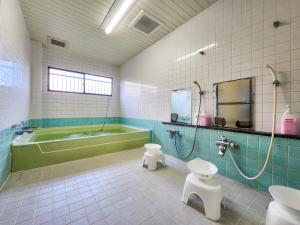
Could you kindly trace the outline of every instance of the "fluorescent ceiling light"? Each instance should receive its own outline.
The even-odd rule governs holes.
[[[216,43],[213,43],[209,45],[197,50],[193,52],[188,54],[181,57],[179,57],[175,60],[178,62],[191,57],[201,52],[202,51],[204,51],[217,45]]]
[[[104,30],[106,34],[109,34],[115,27],[132,5],[136,0],[115,0],[112,7],[108,13],[104,21],[101,26],[103,30]]]

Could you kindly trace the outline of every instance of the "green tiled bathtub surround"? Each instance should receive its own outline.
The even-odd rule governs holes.
[[[150,130],[134,128],[120,125],[107,125],[104,129],[102,135],[90,135],[91,133],[99,130],[98,124],[93,126],[78,126],[68,127],[48,128],[38,129],[27,139],[18,142],[19,138],[12,146],[12,157],[13,155],[12,168],[13,172],[30,169],[55,164],[62,163],[68,161],[76,160],[119,151],[140,147],[149,142],[150,134]],[[56,138],[52,140],[50,137],[55,135],[64,137],[64,134],[84,134],[82,133],[88,134],[79,138],[71,138],[67,139],[63,138]],[[43,137],[49,137],[49,139],[43,140]]]
[[[94,118],[58,118],[36,119],[31,119],[23,126],[27,126],[49,127],[70,126],[87,125],[102,124],[105,118],[102,117],[98,117]],[[17,130],[9,128],[5,128],[7,129],[0,130],[0,187],[8,176],[11,169],[11,144],[13,136],[12,134]],[[120,123],[120,117],[109,117],[105,120],[107,124],[116,124]]]
[[[21,128],[16,129],[6,128],[7,129],[0,130],[0,187],[4,183],[10,172],[11,166],[11,153],[10,148],[11,150],[11,144],[13,137],[14,132],[20,129]],[[28,124],[24,124],[25,127]]]
[[[35,119],[31,119],[28,121],[30,126],[34,126],[46,128],[51,127],[71,126],[90,125],[101,124],[105,121],[106,124],[116,124],[120,123],[120,117],[109,117],[105,119],[104,117],[85,117],[81,118],[53,118]]]
[[[275,138],[274,146],[271,159],[264,174],[256,181],[249,181],[245,179],[238,173],[231,160],[228,153],[222,158],[218,154],[218,150],[215,142],[224,134],[230,141],[238,143],[240,148],[232,151],[236,160],[243,171],[250,175],[256,175],[262,167],[265,160],[269,145],[270,137],[257,135],[215,130],[200,128],[198,131],[195,151],[188,160],[197,157],[210,161],[218,166],[219,173],[253,187],[261,191],[266,191],[270,185],[275,184],[289,186],[295,188],[300,189],[300,140],[281,138]],[[174,145],[174,139],[170,139],[166,129],[178,129],[183,135],[182,140],[179,144],[181,149],[185,149],[182,155],[186,155],[192,144],[194,129],[195,128],[171,125],[165,125],[158,121],[129,118],[121,118],[120,122],[124,124],[132,125],[145,128],[152,129],[153,142],[161,144],[165,152],[174,156],[178,157]]]
[[[6,179],[9,173],[10,169],[11,154],[10,153],[10,146],[12,138],[12,132],[10,128],[6,128],[8,129],[1,130],[0,133],[0,156],[1,154],[0,161],[0,185],[4,184],[3,183]]]

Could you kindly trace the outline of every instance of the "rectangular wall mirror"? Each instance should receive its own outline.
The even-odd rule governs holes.
[[[224,118],[226,122],[225,127],[246,128],[253,128],[253,88],[254,78],[248,78],[244,79],[235,80],[219,83],[214,84],[214,91],[215,95],[214,98],[214,102],[215,110],[214,111],[215,117]]]
[[[192,89],[190,88],[186,88],[184,89],[173,90],[171,93],[171,111],[172,115],[174,113],[178,114],[178,117],[177,122],[186,123],[192,124]]]

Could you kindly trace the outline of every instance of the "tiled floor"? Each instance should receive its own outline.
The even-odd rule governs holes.
[[[0,206],[1,210],[0,225],[6,225],[53,224],[57,225],[64,224],[80,225],[91,224],[99,224],[108,225],[112,224],[125,225],[133,225],[137,224],[148,225],[184,225],[229,224],[233,225],[258,224],[264,224],[264,218],[266,207],[270,199],[267,195],[259,193],[232,180],[217,175],[217,179],[223,184],[226,207],[222,212],[222,219],[217,223],[210,221],[202,214],[201,201],[194,196],[188,206],[181,202],[182,189],[187,171],[185,163],[171,156],[167,156],[167,167],[154,172],[150,172],[140,166],[143,150],[137,149],[128,151],[51,166],[24,172],[15,173],[11,175],[4,189],[0,194]]]

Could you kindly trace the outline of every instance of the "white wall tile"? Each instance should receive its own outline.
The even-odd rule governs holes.
[[[267,63],[276,68],[281,85],[278,89],[278,97],[277,130],[279,130],[279,121],[286,104],[291,104],[292,108],[296,115],[300,115],[299,104],[300,89],[298,83],[291,85],[291,81],[300,81],[300,58],[298,50],[300,49],[300,5],[298,0],[219,0],[219,1],[126,63],[120,67],[120,103],[122,116],[159,120],[169,120],[170,108],[170,92],[175,89],[193,86],[192,81],[198,79],[206,93],[203,100],[203,107],[213,116],[213,83],[246,77],[256,77],[255,93],[255,125],[257,130],[271,130],[271,108],[273,102],[271,74],[262,66]],[[196,55],[177,61],[179,57],[185,56],[212,43],[217,43],[217,46],[206,50],[205,56]],[[194,87],[193,103],[193,114],[196,112],[198,97]],[[274,30],[273,21],[278,20],[282,21],[282,26]],[[134,86],[138,91],[136,95],[129,94]],[[146,89],[150,85],[156,90],[155,94]]]
[[[32,82],[33,86],[31,90],[32,98],[31,118],[55,118],[78,117],[100,117],[105,116],[106,108],[109,99],[109,109],[108,116],[119,116],[119,79],[118,75],[119,71],[118,67],[106,64],[87,58],[71,54],[66,51],[44,47],[42,50],[42,55],[39,55],[40,59],[35,61],[38,65],[33,65],[33,68],[38,68],[36,74],[33,74],[36,79],[42,82]],[[113,97],[104,96],[77,94],[53,92],[48,92],[48,66],[64,69],[66,69],[103,76],[112,77],[113,79]],[[33,45],[34,48],[41,48],[41,46]],[[37,49],[32,52],[40,52]],[[40,62],[40,60],[42,63],[42,67]]]
[[[0,3],[0,130],[9,127],[13,124],[27,119],[29,111],[29,98],[30,76],[29,69],[30,71],[30,45],[29,36],[18,1],[16,0],[2,0]]]

